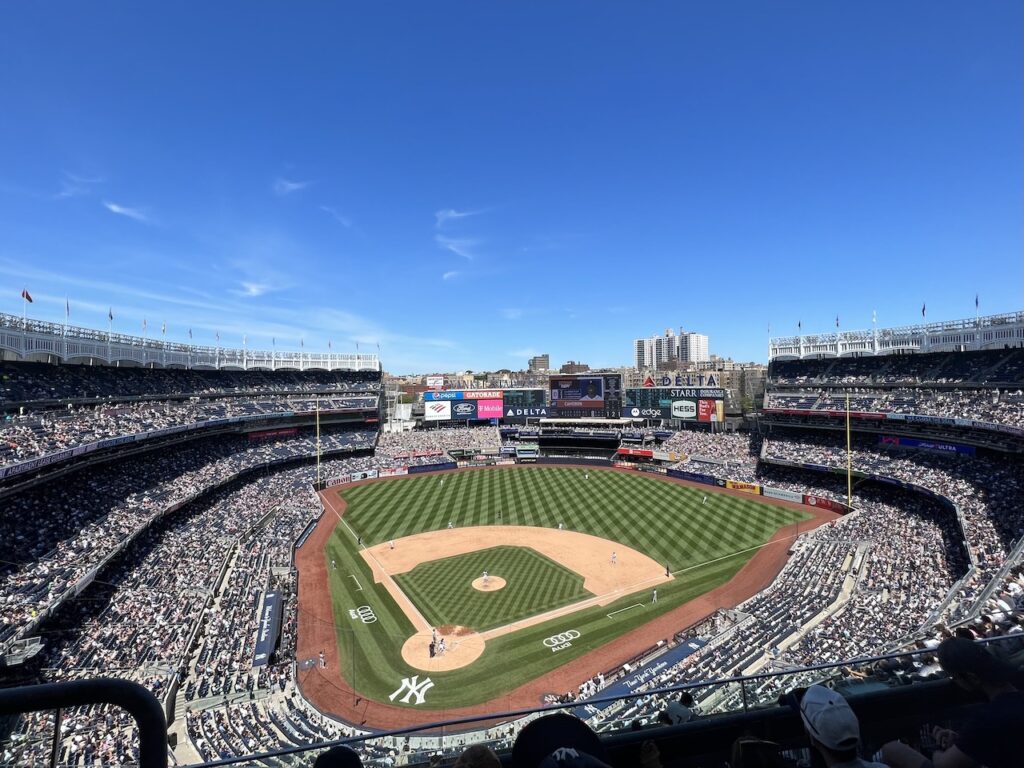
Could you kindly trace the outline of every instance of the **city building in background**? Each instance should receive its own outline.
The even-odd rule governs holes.
[[[590,370],[590,366],[584,363],[570,360],[560,367],[559,371],[563,374],[571,374],[588,372]]]
[[[530,358],[528,364],[528,371],[533,372],[546,371],[550,369],[550,358],[549,354],[545,353]]]
[[[633,367],[639,370],[648,369],[656,369],[661,370],[674,367],[678,363],[698,363],[710,361],[708,335],[690,332],[681,328],[678,336],[672,328],[667,328],[663,335],[634,340]]]

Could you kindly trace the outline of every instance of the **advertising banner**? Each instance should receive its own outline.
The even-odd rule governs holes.
[[[378,475],[378,470],[369,470],[369,471],[349,473],[351,482],[356,482],[368,479],[376,479]]]
[[[774,498],[800,504],[803,503],[803,495],[799,493],[782,489],[776,489],[765,486],[762,486],[762,495],[769,498]]]
[[[637,449],[624,447],[621,447],[616,450],[619,455],[627,455],[648,458],[654,458],[654,452],[650,450]]]
[[[926,450],[944,453],[954,453],[972,456],[976,454],[976,448],[972,446],[955,443],[934,441],[900,436],[880,436],[880,446],[888,448],[905,448]]]
[[[408,475],[408,467],[394,467],[392,468],[380,469],[378,472],[379,477],[386,477]]]
[[[731,480],[727,480],[726,483],[727,488],[736,490],[756,495],[760,495],[760,486],[756,484]]]
[[[501,418],[504,414],[503,405],[503,400],[499,399],[481,399],[476,402],[478,418],[483,419]]]
[[[670,417],[675,419],[688,420],[693,420],[697,418],[698,414],[698,408],[697,401],[691,400],[678,400],[672,402],[670,408]]]
[[[684,460],[687,456],[684,454],[678,454],[673,452],[655,451],[653,453],[653,458],[660,461],[676,462]]]
[[[439,464],[419,465],[408,467],[408,473],[409,475],[426,473],[457,468],[457,464],[454,462],[447,462]]]
[[[503,418],[510,419],[541,418],[545,418],[549,416],[549,411],[547,407],[516,407],[514,408],[505,408]]]
[[[848,510],[846,505],[840,503],[824,497],[809,495],[803,496],[803,503],[808,506],[823,508],[836,512],[845,514]]]
[[[481,389],[479,390],[462,390],[430,391],[424,392],[424,401],[430,401],[476,400],[498,400],[503,398],[503,391],[499,389]]]
[[[343,484],[351,482],[351,478],[348,474],[343,476],[338,476],[330,478],[326,481],[326,487],[332,487]]]
[[[719,480],[712,476],[682,470],[670,469],[666,472],[668,476],[699,483],[716,486],[719,485]]]
[[[426,421],[446,421],[451,419],[452,402],[431,402],[425,404],[424,412]]]
[[[436,390],[443,388],[444,384],[444,376],[427,376],[426,379],[426,386],[430,388]]]
[[[724,421],[724,401],[712,399],[700,399],[698,402],[698,420],[701,422],[720,422]]]
[[[439,405],[444,405],[449,406],[452,420],[473,420],[478,418],[477,410],[478,410],[477,402],[470,400],[463,400],[452,403],[432,404],[427,408],[433,408]]]
[[[259,616],[258,631],[253,663],[253,667],[265,666],[269,663],[269,659],[277,642],[280,631],[283,603],[280,592],[268,592],[264,594],[263,604]]]

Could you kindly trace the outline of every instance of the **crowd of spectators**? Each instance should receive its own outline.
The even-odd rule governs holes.
[[[493,426],[443,429],[439,428],[380,433],[374,457],[379,468],[452,462],[450,452],[485,451],[496,453],[501,449],[502,442],[498,428]]]
[[[997,386],[1007,384],[1024,384],[1024,351],[1017,348],[966,352],[948,352],[907,355],[886,355],[831,359],[775,360],[770,365],[768,375],[770,386],[791,386],[838,385],[843,386],[881,384],[886,385],[968,384]]]
[[[0,644],[17,636],[103,562],[119,545],[131,539],[168,510],[226,482],[240,472],[272,462],[316,454],[316,439],[307,432],[302,437],[281,441],[256,442],[237,435],[212,438],[107,465],[84,469],[63,478],[60,483],[48,483],[4,498],[0,522],[0,536],[5,542],[5,558],[0,564]],[[374,434],[367,431],[337,431],[321,434],[321,451],[370,449]]]
[[[1007,390],[991,389],[932,389],[899,387],[894,389],[869,389],[859,387],[849,390],[826,389],[770,392],[767,396],[766,406],[771,409],[842,411],[846,409],[848,395],[851,412],[898,413],[943,417],[951,416],[996,424],[1002,424],[1024,428],[1024,390],[1017,388]]]
[[[1003,564],[1010,545],[1024,535],[1024,514],[1018,501],[1024,488],[1024,469],[1014,459],[981,456],[963,457],[929,453],[889,451],[865,441],[855,440],[851,456],[853,470],[890,478],[925,488],[950,501],[960,514],[966,539],[971,548],[976,569],[973,579],[965,586],[956,603],[969,607],[978,591],[977,585],[986,582]],[[841,468],[845,468],[847,460],[845,442],[841,437],[814,433],[776,434],[767,442],[765,457]]]
[[[212,399],[156,402],[133,402],[71,408],[55,411],[46,411],[26,416],[7,416],[0,424],[0,466],[16,463],[54,452],[111,438],[138,434],[177,426],[217,421],[229,418],[310,413],[319,409],[321,414],[350,409],[377,409],[377,395],[370,394],[345,396],[327,395],[317,399],[306,396],[290,396],[272,397],[265,395]]]
[[[16,406],[41,407],[44,403],[56,401],[89,400],[103,401],[136,398],[159,399],[170,396],[252,393],[323,392],[376,392],[380,390],[381,376],[379,372],[328,371],[320,370],[298,371],[247,371],[68,365],[0,361],[0,412]]]

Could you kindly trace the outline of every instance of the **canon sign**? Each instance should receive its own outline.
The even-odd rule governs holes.
[[[696,401],[690,400],[681,400],[672,402],[671,410],[672,418],[681,419],[696,419],[697,415],[697,405]]]

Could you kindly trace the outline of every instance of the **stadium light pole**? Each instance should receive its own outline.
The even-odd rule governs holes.
[[[848,492],[848,508],[852,510],[852,463],[851,442],[850,419],[850,408],[849,391],[846,392],[846,432],[847,454],[847,470]]]

